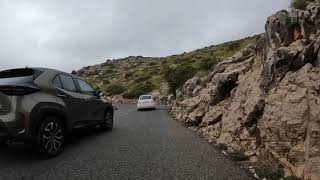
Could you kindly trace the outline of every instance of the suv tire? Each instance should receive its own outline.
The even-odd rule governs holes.
[[[40,125],[37,133],[35,145],[38,153],[39,153],[41,158],[49,158],[54,157],[58,155],[63,151],[64,147],[65,134],[65,130],[64,126],[59,119],[60,118],[54,117],[47,117]]]
[[[101,129],[104,130],[112,130],[113,128],[113,114],[111,110],[106,110],[104,118],[104,122],[101,124],[100,125]]]

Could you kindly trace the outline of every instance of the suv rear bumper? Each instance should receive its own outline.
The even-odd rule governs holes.
[[[7,128],[6,127],[3,122],[0,121],[0,141],[1,141],[8,138],[9,137],[9,133]]]
[[[31,137],[26,134],[26,130],[23,124],[24,123],[20,121],[22,120],[15,120],[7,122],[3,121],[0,117],[0,141],[10,139],[28,139]]]

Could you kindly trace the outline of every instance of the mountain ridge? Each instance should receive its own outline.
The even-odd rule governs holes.
[[[132,56],[112,60],[108,59],[103,63],[85,67],[77,71],[71,73],[81,76],[93,84],[108,95],[113,96],[118,95],[122,95],[128,98],[136,98],[141,94],[147,94],[159,88],[166,81],[165,78],[166,68],[177,66],[185,67],[186,66],[190,66],[194,67],[194,73],[208,73],[212,68],[208,66],[213,66],[223,59],[235,53],[246,45],[255,41],[259,35],[234,41],[227,42],[222,44],[209,46],[180,54],[177,54],[164,57],[154,57]]]

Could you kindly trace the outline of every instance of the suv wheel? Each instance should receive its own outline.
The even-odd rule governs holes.
[[[63,151],[65,136],[65,130],[63,125],[58,118],[54,117],[47,117],[42,123],[39,128],[36,141],[36,146],[37,150],[43,158],[48,158],[53,157],[59,154]]]
[[[111,110],[107,110],[104,117],[104,122],[99,126],[104,130],[112,130],[113,126],[113,114]]]

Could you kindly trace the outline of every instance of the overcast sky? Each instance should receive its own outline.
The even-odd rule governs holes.
[[[103,62],[107,59],[126,57],[130,55],[157,56],[165,56],[180,53],[191,50],[264,32],[264,25],[267,17],[280,9],[287,9],[289,5],[289,0],[154,0],[37,0],[0,0],[0,70],[11,68],[30,66],[37,66],[54,68],[70,72],[71,70]]]

